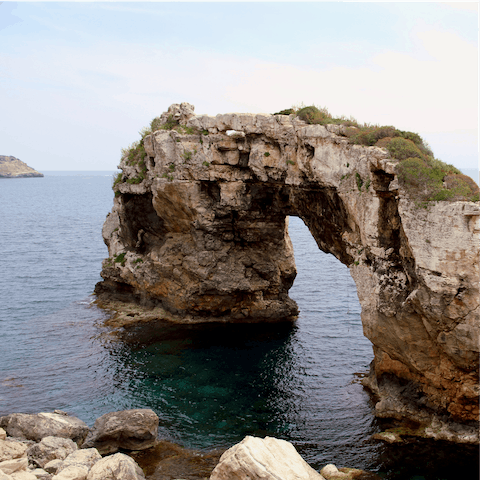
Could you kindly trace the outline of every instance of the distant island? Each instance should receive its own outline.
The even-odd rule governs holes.
[[[12,178],[35,177],[44,177],[44,175],[30,167],[27,164],[12,156],[8,156],[0,155],[0,178]]]

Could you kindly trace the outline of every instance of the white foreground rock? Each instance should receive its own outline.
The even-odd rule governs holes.
[[[106,457],[99,461],[93,466],[88,474],[87,480],[141,480],[145,479],[143,471],[133,459],[122,453],[116,453],[116,454]]]
[[[3,461],[4,462],[0,462],[0,471],[8,475],[13,473],[19,470],[26,470],[28,466],[28,459],[25,457],[16,459]]]
[[[81,420],[75,417],[56,413],[46,413],[30,414],[14,413],[0,418],[0,426],[6,431],[9,436],[14,437],[22,438],[38,442],[48,436],[52,436],[72,439],[78,445],[82,444],[89,431],[88,426]]]
[[[15,459],[24,456],[27,450],[28,446],[22,443],[13,441],[5,440],[0,440],[0,462]]]
[[[87,467],[80,465],[70,465],[58,474],[53,476],[53,480],[85,480],[87,476],[89,471]]]
[[[11,480],[37,480],[38,477],[37,477],[31,472],[24,470],[19,471],[15,472],[10,476]]]
[[[38,480],[43,480],[41,479],[49,480],[52,478],[51,474],[41,468],[35,468],[37,469],[30,470],[30,473],[34,475],[37,479]]]
[[[86,468],[87,472],[102,458],[97,449],[93,448],[89,448],[76,451],[67,456],[60,467],[58,468],[57,473],[58,474],[62,473],[66,469],[73,466],[78,466]]]
[[[290,442],[269,437],[264,439],[248,436],[243,441],[227,450],[221,457],[219,463],[211,474],[210,480],[311,480],[326,480],[304,461]]]

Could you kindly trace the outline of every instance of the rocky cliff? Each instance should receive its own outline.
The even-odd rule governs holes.
[[[12,156],[4,156],[0,155],[0,178],[9,178],[32,177],[43,177],[44,175],[35,170],[27,165],[27,164]]]
[[[301,216],[322,251],[330,253],[351,269],[361,306],[364,333],[373,345],[375,357],[367,384],[379,397],[374,411],[379,417],[407,418],[421,425],[426,436],[464,442],[478,442],[479,268],[480,204],[469,201],[431,201],[427,195],[429,176],[422,185],[417,181],[427,163],[437,169],[437,160],[414,153],[402,161],[392,146],[402,142],[389,140],[386,148],[351,143],[348,125],[311,124],[294,115],[225,114],[214,117],[195,115],[190,104],[174,105],[153,124],[152,132],[144,132],[142,141],[125,150],[114,186],[115,204],[104,225],[103,235],[109,251],[96,292],[100,300],[114,297],[165,310],[172,320],[181,322],[294,320],[298,312],[295,302],[287,296],[296,274],[292,246],[288,234],[288,215]],[[439,198],[466,198],[458,188],[461,178],[450,172],[434,193]],[[415,174],[405,174],[413,164]],[[412,140],[407,146],[413,152]]]

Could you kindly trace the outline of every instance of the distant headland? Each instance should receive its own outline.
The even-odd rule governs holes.
[[[8,156],[0,155],[0,178],[12,178],[35,177],[43,177],[43,174],[28,166],[27,164],[12,156]]]

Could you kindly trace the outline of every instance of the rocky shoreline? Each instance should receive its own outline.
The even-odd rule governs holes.
[[[159,417],[151,410],[145,408],[108,413],[97,419],[91,429],[81,420],[60,410],[49,413],[27,414],[15,413],[0,417],[0,480],[168,480],[178,478],[189,480],[203,479],[224,480],[233,478],[249,480],[279,480],[295,478],[301,480],[380,480],[379,476],[373,473],[351,468],[338,468],[333,464],[326,465],[319,474],[305,462],[289,442],[269,437],[263,439],[249,436],[226,451],[218,450],[206,453],[190,450],[158,438]]]

